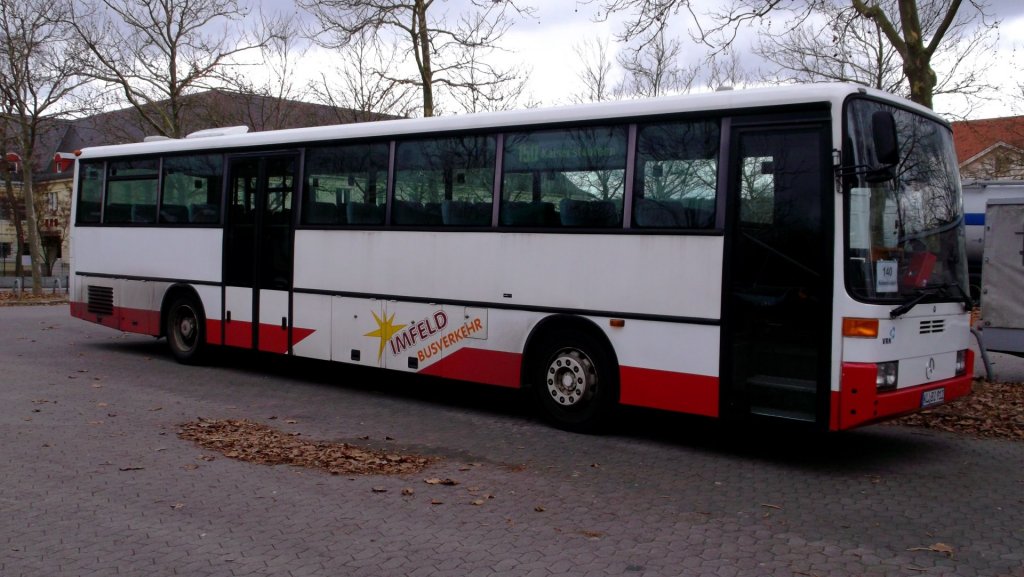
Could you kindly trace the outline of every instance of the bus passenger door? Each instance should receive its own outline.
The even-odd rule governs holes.
[[[830,215],[833,209],[829,135],[826,115],[820,122],[766,123],[764,118],[748,125],[733,120],[730,142],[730,170],[726,232],[727,248],[723,283],[722,382],[723,409],[734,415],[757,414],[793,420],[828,424],[832,254]]]
[[[225,300],[225,345],[279,353],[290,353],[291,334],[290,295],[292,279],[293,231],[292,206],[296,193],[296,170],[299,162],[297,154],[274,154],[259,156],[242,156],[229,159],[227,220],[224,252]]]

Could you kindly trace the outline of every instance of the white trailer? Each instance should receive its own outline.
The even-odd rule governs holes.
[[[985,220],[984,253],[982,271],[982,329],[985,346],[990,351],[1003,352],[1024,356],[1024,198],[988,199],[986,206]]]

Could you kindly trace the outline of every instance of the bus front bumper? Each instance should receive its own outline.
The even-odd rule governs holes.
[[[971,393],[974,358],[973,351],[967,350],[966,371],[963,375],[911,387],[889,391],[878,391],[876,385],[877,364],[869,363],[843,363],[840,390],[832,393],[830,429],[834,431],[848,429],[936,407]]]

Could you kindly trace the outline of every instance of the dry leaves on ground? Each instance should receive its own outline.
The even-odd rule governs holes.
[[[40,295],[33,295],[29,292],[22,292],[21,294],[11,291],[0,291],[0,306],[34,305],[45,304],[61,304],[66,303],[68,299],[66,293],[54,293],[47,291]]]
[[[217,451],[228,457],[255,463],[272,465],[283,464],[323,470],[335,474],[396,475],[418,473],[431,463],[432,459],[425,457],[364,449],[341,443],[308,440],[264,425],[245,420],[226,419],[222,420],[200,419],[182,424],[178,436],[183,439],[193,441],[204,448]]]
[[[991,383],[977,378],[973,384],[972,394],[942,406],[907,416],[895,421],[896,424],[922,427],[988,438],[1024,440],[1024,383]]]

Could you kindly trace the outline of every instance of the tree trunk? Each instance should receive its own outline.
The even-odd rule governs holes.
[[[432,87],[432,70],[431,66],[430,41],[428,30],[428,21],[426,15],[427,5],[421,1],[417,1],[415,11],[417,40],[420,53],[420,72],[422,87],[424,117],[434,117],[434,107]]]
[[[32,279],[32,295],[42,295],[42,285],[41,264],[43,260],[38,228],[38,219],[36,211],[32,175],[31,151],[27,151],[23,166],[23,192],[25,204],[25,216],[30,256],[30,263]]]
[[[10,169],[5,169],[5,193],[8,201],[9,211],[9,218],[13,224],[15,229],[15,245],[11,252],[15,262],[14,275],[19,278],[23,276],[23,269],[21,256],[24,250],[24,232],[22,224],[22,220],[19,216],[17,209],[18,204],[17,199],[14,193],[12,179]]]

